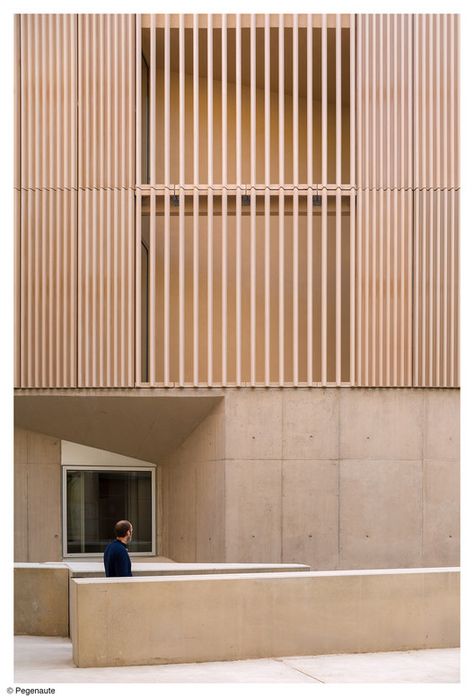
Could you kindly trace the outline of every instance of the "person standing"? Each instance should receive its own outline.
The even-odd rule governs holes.
[[[121,520],[116,523],[115,528],[115,540],[108,545],[104,552],[104,564],[106,577],[130,577],[132,576],[130,559],[127,546],[132,538],[133,530],[132,524],[126,520]]]

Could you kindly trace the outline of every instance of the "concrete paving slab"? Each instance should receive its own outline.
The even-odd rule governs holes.
[[[460,649],[439,649],[399,652],[274,658],[251,660],[108,668],[77,668],[72,662],[72,645],[69,639],[57,637],[40,637],[22,636],[15,638],[15,682],[20,684],[63,683],[292,683],[300,682],[327,683],[372,683],[383,682],[404,683],[459,682],[459,669]]]
[[[310,657],[294,657],[281,659],[287,664],[325,683],[377,683],[381,682],[398,683],[409,683],[413,682],[430,683],[448,683],[459,682],[460,668],[460,649],[431,649],[425,650],[380,653],[333,655]]]
[[[303,674],[299,670],[273,659],[266,659],[186,664],[138,666],[110,668],[77,668],[72,662],[72,643],[67,639],[58,641],[55,636],[44,642],[42,637],[15,637],[15,682],[20,683],[109,683],[140,683],[161,682],[165,683],[222,682],[315,682],[315,678]]]

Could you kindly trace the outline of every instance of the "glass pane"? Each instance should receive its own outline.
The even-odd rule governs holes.
[[[114,537],[114,525],[118,520],[127,519],[131,521],[134,529],[133,539],[129,546],[129,552],[152,552],[152,499],[151,472],[123,471],[112,471],[67,471],[67,545],[68,553],[102,553],[105,547]]]
[[[73,553],[78,553],[83,552],[82,546],[81,523],[83,518],[82,513],[82,500],[83,472],[68,472],[67,479],[67,525],[68,547],[68,552]]]

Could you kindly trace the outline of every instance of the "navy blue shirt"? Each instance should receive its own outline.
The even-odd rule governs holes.
[[[132,576],[131,569],[131,563],[126,545],[119,540],[116,539],[106,547],[104,554],[104,564],[106,577],[128,577]]]

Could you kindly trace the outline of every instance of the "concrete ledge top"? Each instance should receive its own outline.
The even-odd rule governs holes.
[[[460,567],[425,567],[390,569],[367,569],[311,571],[309,565],[303,564],[294,564],[224,563],[220,564],[212,563],[132,563],[132,571],[142,573],[149,571],[156,573],[160,571],[167,572],[167,581],[171,578],[169,574],[176,570],[178,579],[181,573],[198,576],[200,571],[215,571],[213,577],[228,576],[230,572],[235,576],[239,575],[239,570],[252,571],[259,571],[258,577],[264,576],[263,570],[268,570],[271,576],[286,574],[294,575],[296,571],[298,576],[332,576],[409,574],[455,572],[460,572]],[[99,573],[104,571],[103,562],[14,562],[14,569],[67,568],[73,573]],[[102,578],[96,580],[111,581],[114,579]],[[252,577],[251,573],[245,573],[245,577]],[[209,578],[210,574],[206,573],[204,577]],[[219,571],[228,573],[218,573]]]
[[[102,564],[105,547],[102,553],[97,553],[86,557],[82,556],[68,555],[67,557],[63,557],[62,563],[70,565],[73,564]],[[141,555],[131,552],[130,556],[132,563],[149,564],[153,563],[157,564],[166,563],[179,563],[168,557],[160,555],[153,556],[151,555]]]
[[[132,562],[132,571],[135,576],[155,576],[162,575],[166,576],[191,575],[205,575],[245,573],[284,572],[299,572],[310,571],[310,566],[305,564],[291,564],[225,563],[220,564],[212,563],[138,562]],[[82,562],[33,562],[29,563],[17,562],[13,564],[15,569],[45,570],[62,569],[70,573],[71,577],[92,577],[97,578],[104,577],[104,569],[103,562]]]
[[[344,571],[314,571],[254,573],[200,574],[158,576],[123,577],[119,578],[73,578],[72,582],[79,585],[90,584],[146,583],[153,582],[161,583],[183,581],[213,581],[224,580],[228,581],[241,580],[259,580],[294,578],[341,577],[346,576],[361,576],[399,575],[416,574],[420,575],[438,573],[459,573],[460,567],[440,567],[438,568],[394,569],[348,570]]]
[[[240,570],[281,569],[282,571],[297,570],[309,570],[311,566],[304,564],[251,563],[247,564],[239,563],[224,563],[220,564],[212,563],[146,563],[134,562],[132,559],[132,571],[140,571],[193,572],[197,573],[201,570],[208,570],[225,571],[229,570],[236,571]],[[65,562],[65,564],[73,573],[78,572],[104,572],[104,567],[102,562]]]
[[[17,569],[25,568],[26,569],[52,568],[62,568],[66,569],[69,567],[63,562],[14,562],[14,568]]]

